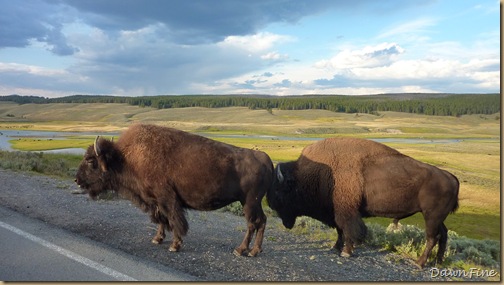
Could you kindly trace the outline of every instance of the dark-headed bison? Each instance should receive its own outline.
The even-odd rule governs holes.
[[[273,166],[269,156],[262,152],[237,147],[175,129],[151,125],[136,124],[125,131],[116,142],[97,137],[95,143],[88,148],[78,169],[75,182],[93,198],[104,191],[113,190],[132,201],[143,210],[149,213],[152,221],[158,224],[158,230],[152,241],[159,244],[165,237],[165,229],[173,232],[173,239],[169,251],[178,251],[182,244],[182,236],[188,232],[188,225],[185,215],[185,209],[208,210],[218,209],[235,201],[240,201],[248,224],[246,233],[242,243],[234,250],[234,254],[254,256],[260,253],[267,219],[260,203],[273,181]],[[253,248],[249,251],[249,245],[255,232],[256,236]]]
[[[285,227],[293,228],[297,216],[309,216],[337,229],[339,238],[334,246],[344,257],[352,254],[354,244],[363,240],[368,230],[361,218],[375,216],[402,219],[419,212],[424,215],[426,230],[426,249],[416,262],[422,268],[435,245],[439,241],[437,261],[442,262],[447,242],[447,229],[443,222],[450,212],[454,212],[458,207],[459,181],[454,175],[431,165],[418,161],[382,144],[369,140],[346,138],[330,138],[313,144],[306,147],[297,161],[278,164],[275,170],[276,176],[273,186],[267,193],[268,205],[278,213]]]

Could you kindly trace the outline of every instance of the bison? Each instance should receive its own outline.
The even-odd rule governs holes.
[[[173,231],[173,239],[168,251],[179,251],[182,245],[182,237],[188,232],[188,223],[185,216],[185,209],[192,209],[205,211],[218,209],[236,201],[240,201],[247,223],[247,229],[243,241],[234,251],[235,255],[256,256],[261,250],[266,223],[266,217],[262,208],[261,201],[274,178],[273,165],[268,155],[263,152],[241,148],[175,129],[153,125],[137,124],[129,127],[116,142],[97,137],[94,144],[89,146],[77,171],[75,182],[94,199],[101,193],[112,190],[129,199],[137,206],[149,214],[152,221],[158,224],[157,232],[151,242],[160,244],[165,237],[165,230]],[[251,251],[248,247],[255,233],[255,242]]]
[[[382,144],[369,140],[350,138],[330,138],[315,143],[304,148],[298,160],[279,164],[275,168],[276,177],[271,188],[267,193],[267,200],[270,207],[277,212],[285,227],[293,228],[297,216],[309,216],[337,229],[338,239],[334,247],[342,256],[347,257],[351,255],[355,244],[362,241],[365,237],[367,229],[361,217],[391,217],[397,221],[419,212],[423,213],[426,229],[426,249],[416,262],[420,268],[424,266],[435,244],[439,242],[437,262],[442,262],[447,242],[447,229],[443,222],[449,213],[453,213],[458,207],[459,180],[449,172],[416,160]]]

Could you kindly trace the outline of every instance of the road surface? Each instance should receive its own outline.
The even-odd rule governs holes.
[[[24,216],[19,213],[0,206],[0,250],[1,254],[0,261],[0,280],[5,281],[194,281],[196,278],[159,264],[154,263],[109,247],[103,244],[55,227],[40,221]]]

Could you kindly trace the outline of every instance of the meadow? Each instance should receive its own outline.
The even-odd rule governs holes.
[[[119,132],[138,122],[158,124],[209,136],[216,140],[246,148],[262,150],[268,154],[275,163],[297,159],[304,147],[321,138],[341,136],[374,139],[390,139],[386,144],[415,159],[435,165],[456,175],[461,182],[459,198],[460,206],[456,214],[450,215],[445,222],[452,236],[456,235],[473,239],[501,241],[500,202],[500,114],[486,115],[432,116],[393,112],[381,112],[373,114],[339,113],[323,110],[252,110],[242,107],[210,108],[197,107],[168,109],[158,109],[120,104],[87,104],[69,103],[47,104],[28,104],[20,105],[8,102],[0,102],[0,130],[30,130]],[[74,155],[33,155],[22,159],[0,152],[0,167],[18,169],[45,172],[54,167],[53,173],[44,173],[71,178],[81,158]],[[94,136],[72,136],[61,140],[17,139],[11,141],[12,148],[25,151],[36,151],[65,148],[85,148],[93,143]],[[332,241],[335,237],[334,231],[314,230],[312,221],[299,218],[296,226],[298,233],[309,232],[314,239],[327,237],[329,231]],[[404,225],[411,225],[422,230],[424,226],[421,213],[400,221]],[[378,224],[385,228],[392,221],[382,218],[369,218],[365,221],[370,225]],[[18,165],[12,161],[28,160]]]
[[[121,131],[136,122],[152,123],[212,136],[217,140],[242,147],[257,149],[267,152],[275,163],[297,159],[303,148],[315,141],[306,139],[342,136],[376,139],[396,139],[385,143],[414,158],[437,166],[455,174],[461,182],[460,195],[460,207],[456,214],[449,216],[446,223],[449,229],[471,238],[500,240],[500,114],[486,115],[466,115],[458,117],[444,116],[432,116],[392,112],[383,112],[375,114],[358,114],[339,113],[323,110],[252,110],[242,107],[210,108],[194,107],[190,108],[158,109],[120,104],[89,104],[69,103],[47,104],[27,104],[21,105],[4,101],[0,105],[0,130],[5,129],[66,131],[98,131],[102,132]],[[21,150],[35,151],[76,147],[85,148],[94,141],[94,137],[77,136],[59,140],[20,139],[12,141],[12,147]],[[423,218],[418,214],[401,222],[423,227]],[[372,218],[367,220],[388,226],[389,219]],[[401,139],[422,139],[420,143],[399,141]],[[271,136],[288,137],[281,140]],[[241,135],[236,137],[220,135]]]

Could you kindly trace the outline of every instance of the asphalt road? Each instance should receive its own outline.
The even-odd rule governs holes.
[[[105,245],[52,226],[38,220],[27,217],[19,213],[0,206],[0,280],[5,281],[196,281],[196,278],[159,264],[153,263],[109,247]]]

